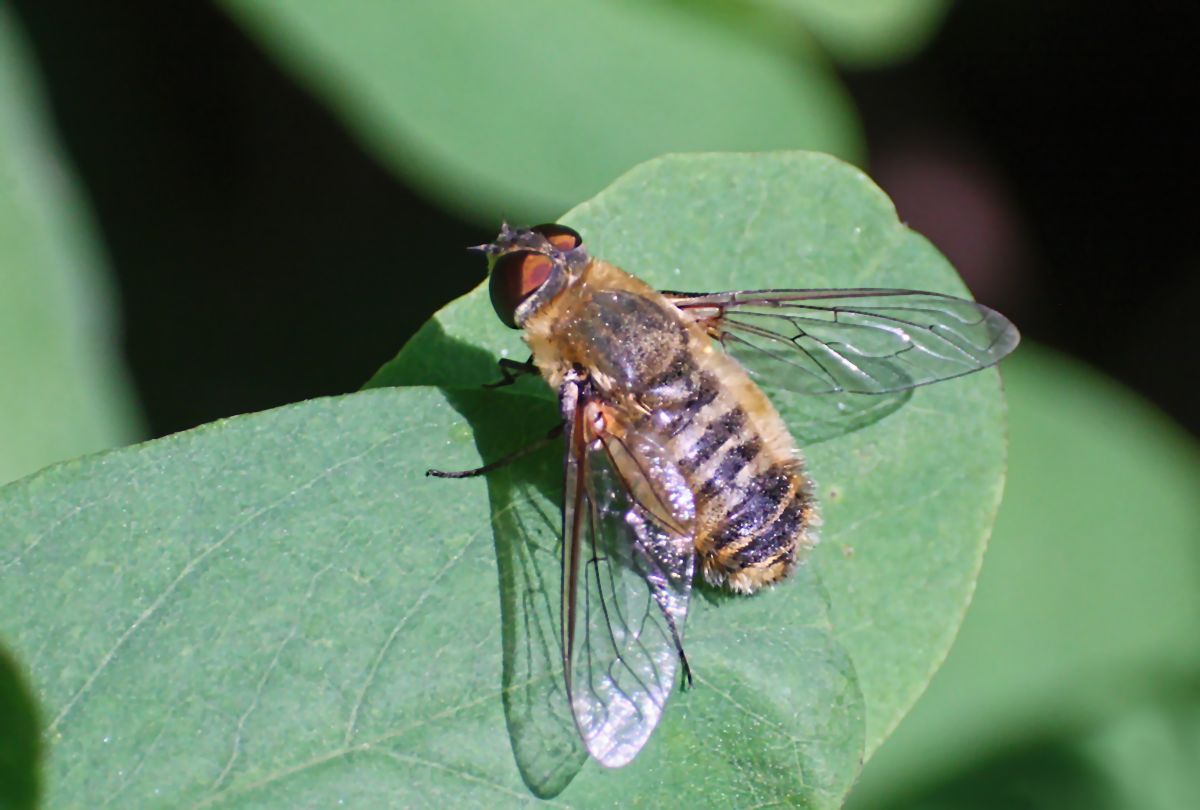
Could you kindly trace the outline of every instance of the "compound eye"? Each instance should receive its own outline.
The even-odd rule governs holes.
[[[568,251],[580,246],[582,242],[582,238],[578,232],[566,226],[555,223],[547,223],[529,229],[542,236],[556,249],[560,251]]]
[[[500,257],[493,266],[489,284],[492,303],[499,318],[510,328],[516,328],[515,313],[519,305],[545,283],[554,268],[554,260],[542,252],[527,250],[519,250],[507,253]]]

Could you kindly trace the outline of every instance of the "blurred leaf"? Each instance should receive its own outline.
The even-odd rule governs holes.
[[[36,807],[39,790],[38,764],[40,744],[38,736],[38,723],[33,701],[15,663],[4,649],[0,648],[0,748],[0,810],[23,810]]]
[[[110,293],[86,211],[46,123],[24,44],[6,6],[0,9],[0,381],[0,482],[9,481],[55,461],[129,441],[138,431],[124,373],[117,358]]]
[[[1003,373],[1011,409],[1009,486],[975,601],[950,656],[915,710],[866,771],[854,794],[854,807],[872,807],[992,752],[1084,724],[1095,724],[1161,688],[1164,678],[1195,671],[1200,661],[1200,515],[1195,494],[1200,490],[1200,455],[1194,442],[1131,394],[1068,360],[1025,345]]]
[[[866,703],[866,752],[872,752],[911,706],[946,653],[969,599],[1001,491],[1005,459],[1004,406],[994,370],[918,390],[906,408],[868,428],[810,448],[807,456],[823,502],[824,527],[816,561],[832,607],[833,638],[850,653]],[[956,293],[965,291],[949,265],[923,238],[900,225],[888,198],[859,171],[824,155],[778,152],[765,155],[675,155],[641,165],[562,219],[582,232],[592,251],[662,288],[696,290],[767,287],[898,286]],[[486,288],[481,287],[441,311],[371,383],[376,385],[422,383],[471,388],[497,379],[495,357],[526,358],[519,334],[502,326],[492,312]],[[776,397],[775,404],[790,424],[803,425],[809,415],[804,397]],[[500,428],[481,439],[482,454],[493,458],[514,446]],[[542,405],[542,431],[556,420],[553,404]],[[551,397],[545,385],[531,379],[521,390]]]
[[[449,807],[532,803],[517,771],[502,715],[502,669],[508,632],[499,622],[500,604],[517,586],[502,565],[499,594],[483,480],[448,482],[423,476],[430,461],[456,468],[478,463],[471,436],[449,400],[433,390],[409,388],[320,400],[221,422],[169,438],[61,465],[0,490],[6,530],[0,541],[0,632],[28,662],[49,717],[48,806],[414,806],[440,797]],[[699,607],[693,620],[692,649],[702,663],[700,687],[674,698],[669,717],[646,755],[618,773],[590,766],[562,800],[570,806],[614,806],[634,795],[651,804],[746,803],[751,795],[829,807],[847,788],[857,765],[861,713],[846,662],[822,640],[827,628],[813,620],[821,601],[812,587],[735,604]],[[531,413],[525,398],[498,394],[487,405],[493,419],[511,428]],[[770,605],[780,622],[758,625]]]
[[[881,806],[887,810],[1047,810],[1123,810],[1124,806],[1115,796],[1102,771],[1082,755],[1072,738],[1056,738],[1032,740],[1016,749],[1003,749],[982,761],[973,762],[950,777],[916,791],[892,797]]]
[[[949,0],[752,0],[755,4],[781,9],[796,15],[838,61],[855,68],[877,67],[908,57],[922,48],[935,34],[950,5]]]
[[[884,803],[872,805],[890,810],[916,808],[944,810],[1007,810],[1016,806],[1028,810],[1178,810],[1200,806],[1200,774],[1195,766],[1200,760],[1200,703],[1196,689],[1192,688],[1123,711],[1098,723],[1000,748],[982,759],[956,763],[960,768],[949,777],[888,797]]]
[[[1200,700],[1200,692],[1193,687],[1188,694],[1176,695],[1125,711],[1085,737],[1079,746],[1087,760],[1104,776],[1103,783],[1113,798],[1114,805],[1131,810],[1170,810],[1200,806]]]
[[[671,3],[580,0],[447,0],[437,3],[329,3],[322,0],[226,0],[225,5],[240,22],[319,96],[383,159],[440,201],[491,223],[501,216],[528,222],[545,220],[600,190],[611,178],[638,162],[669,151],[807,148],[859,159],[863,139],[849,99],[833,72],[802,44],[768,42],[743,28]]]

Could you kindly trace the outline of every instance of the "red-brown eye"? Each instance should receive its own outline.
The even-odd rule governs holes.
[[[529,229],[541,235],[556,249],[562,251],[568,251],[582,245],[582,237],[574,230],[566,226],[555,223],[547,223]]]
[[[536,251],[520,250],[507,253],[498,259],[492,269],[490,280],[490,296],[498,316],[509,328],[516,328],[515,313],[519,305],[546,281],[554,267],[554,261],[549,256]]]

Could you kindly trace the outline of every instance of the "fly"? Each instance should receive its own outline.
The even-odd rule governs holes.
[[[613,265],[589,255],[577,231],[549,223],[529,229],[503,227],[495,242],[481,247],[489,259],[491,301],[504,324],[521,330],[533,356],[526,365],[502,359],[503,383],[536,370],[557,393],[562,421],[546,438],[564,440],[560,638],[566,691],[576,726],[591,756],[608,767],[624,766],[640,751],[657,725],[676,679],[691,680],[682,640],[694,575],[713,585],[748,594],[786,578],[814,544],[817,507],[797,444],[755,378],[802,394],[891,394],[990,367],[1017,347],[1019,333],[1003,315],[975,302],[936,293],[897,289],[774,289],[702,294],[658,291]],[[433,474],[456,478],[487,472],[528,450],[473,471]]]

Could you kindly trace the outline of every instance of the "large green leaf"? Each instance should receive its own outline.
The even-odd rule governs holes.
[[[225,5],[273,54],[294,71],[380,156],[438,200],[490,222],[501,214],[520,220],[542,221],[600,190],[608,180],[636,163],[668,151],[803,148],[859,158],[862,138],[851,104],[833,72],[798,39],[762,38],[745,27],[676,3],[579,0],[444,0],[434,3],[330,3],[323,0],[226,0]]]
[[[489,806],[533,802],[532,790],[571,807],[647,804],[837,806],[857,773],[865,742],[872,749],[909,706],[944,651],[965,607],[999,489],[1003,466],[1003,408],[994,371],[919,391],[905,408],[875,425],[811,448],[810,463],[824,497],[824,544],[790,584],[751,598],[698,595],[687,628],[697,688],[673,696],[658,732],[631,766],[614,772],[580,762],[552,733],[564,723],[555,701],[551,604],[557,596],[553,447],[488,480],[444,481],[424,477],[425,467],[465,468],[542,434],[555,417],[553,403],[529,381],[515,391],[481,392],[474,382],[494,378],[494,355],[521,349],[475,293],[445,310],[412,344],[390,374],[443,374],[444,392],[423,388],[377,390],[226,420],[181,435],[55,467],[0,490],[0,634],[27,665],[47,718],[49,805],[292,806],[300,804]],[[887,199],[857,171],[822,155],[672,157],[641,168],[571,215],[597,251],[672,286],[780,283],[844,284],[905,283],[938,289],[961,290],[949,267],[923,240],[899,226]],[[804,403],[782,400],[784,414],[803,419]],[[507,521],[523,524],[524,533],[491,531]]]
[[[873,751],[913,703],[946,653],[969,600],[1001,492],[1005,459],[1004,408],[995,371],[921,389],[901,411],[869,428],[811,448],[807,456],[824,503],[823,541],[815,557],[830,599],[834,638],[851,654],[867,704],[866,752]],[[694,290],[792,286],[897,286],[960,293],[964,289],[946,261],[923,238],[901,225],[887,197],[862,173],[827,156],[805,153],[759,155],[685,155],[668,157],[642,165],[562,219],[584,233],[592,251],[662,288]],[[526,357],[518,335],[499,324],[483,286],[440,312],[372,382],[377,385],[418,383],[472,388],[497,379],[495,357]],[[808,418],[807,403],[795,395],[775,401],[784,417],[799,425]],[[485,453],[500,454],[504,428],[476,425],[477,432],[487,432]],[[554,419],[553,406],[547,403],[539,416],[544,430]],[[532,380],[523,390],[550,396],[544,385]]]
[[[1006,369],[1005,379],[1011,410],[1010,484],[976,598],[954,650],[911,716],[868,767],[855,794],[855,807],[890,806],[891,798],[935,781],[980,759],[1064,733],[1106,722],[1110,715],[1170,687],[1181,674],[1200,672],[1200,508],[1200,451],[1196,443],[1130,393],[1074,363],[1043,351],[1024,349]]]
[[[58,460],[121,443],[136,435],[137,423],[117,356],[110,295],[86,212],[46,124],[31,66],[8,7],[0,7],[0,482],[6,482]]]
[[[545,598],[510,568],[513,557],[546,549],[500,549],[499,588],[483,480],[448,482],[423,476],[431,461],[458,468],[479,461],[457,409],[468,407],[427,388],[367,392],[236,418],[140,446],[58,466],[0,491],[6,530],[0,548],[0,632],[27,662],[47,713],[49,806],[286,806],[345,803],[351,806],[409,806],[440,800],[454,807],[532,802],[518,774],[503,717],[504,668],[511,631],[500,623],[502,601]],[[820,644],[827,628],[804,623],[759,626],[769,605],[812,617],[820,596],[811,585],[730,606],[701,604],[692,620],[691,647],[701,666],[699,687],[676,697],[655,742],[633,765],[616,773],[590,766],[561,799],[571,806],[611,806],[635,795],[652,804],[784,800],[826,807],[846,790],[856,762],[861,715],[843,658]],[[499,394],[486,405],[494,420],[518,426],[528,409],[522,398]],[[805,682],[801,673],[826,672],[825,682]]]

